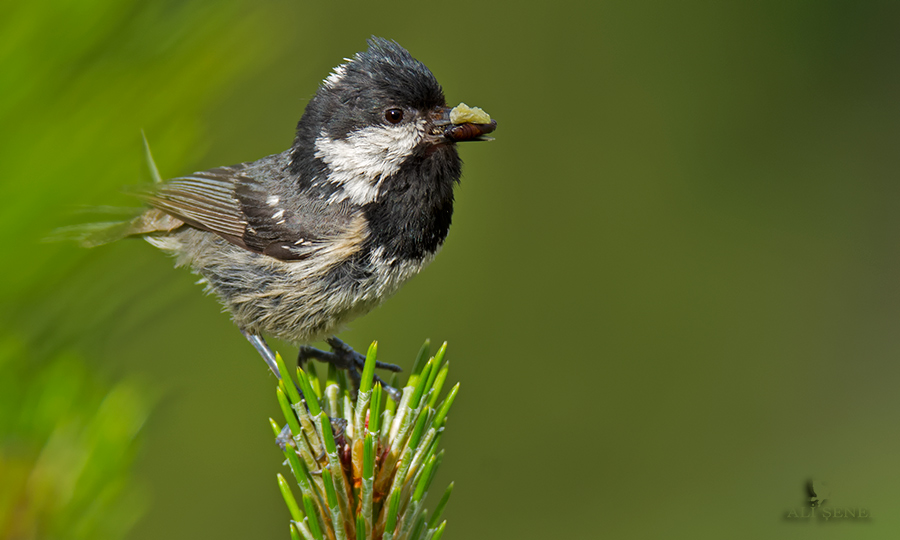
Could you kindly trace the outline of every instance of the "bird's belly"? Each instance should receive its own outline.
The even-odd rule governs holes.
[[[341,267],[322,268],[300,262],[279,262],[256,282],[264,284],[259,289],[243,294],[229,296],[226,305],[234,317],[236,323],[243,328],[251,328],[284,340],[296,343],[307,343],[323,339],[339,332],[345,324],[369,312],[395,293],[402,284],[422,269],[426,262],[382,264],[347,262]]]
[[[294,343],[309,343],[336,334],[345,324],[371,310],[397,291],[403,283],[421,270],[434,256],[418,261],[385,260],[377,249],[361,260],[331,264],[322,256],[296,261],[282,261],[247,251],[208,233],[191,229],[172,236],[157,238],[154,244],[177,255],[179,265],[190,265],[193,271],[201,275],[207,291],[215,294],[240,328],[253,333],[264,334]],[[193,243],[193,249],[185,250],[185,243]]]

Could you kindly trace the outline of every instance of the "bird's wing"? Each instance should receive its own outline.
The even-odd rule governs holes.
[[[358,236],[360,227],[351,217],[348,208],[318,200],[311,202],[298,193],[291,197],[276,195],[285,187],[274,180],[253,177],[247,163],[213,169],[170,180],[139,195],[152,206],[196,228],[214,233],[234,244],[251,251],[268,255],[281,260],[300,260],[325,245],[344,240],[347,235]]]
[[[241,165],[220,168],[194,173],[189,176],[175,178],[138,194],[143,199],[152,206],[180,220],[193,227],[215,233],[235,244],[246,248],[243,236],[247,227],[247,222],[241,211],[241,205],[235,196],[236,184],[244,179],[245,166]]]

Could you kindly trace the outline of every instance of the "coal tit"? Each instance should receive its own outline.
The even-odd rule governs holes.
[[[332,354],[301,347],[301,358],[315,356],[356,372],[362,358],[333,336],[346,323],[376,307],[434,259],[449,231],[453,208],[453,189],[462,172],[456,142],[482,139],[496,128],[496,121],[452,121],[441,87],[430,70],[394,41],[372,37],[365,52],[358,53],[327,76],[305,109],[292,146],[286,151],[251,162],[204,171],[159,183],[141,194],[151,207],[128,224],[120,236],[142,236],[155,246],[175,256],[178,266],[189,266],[231,314],[234,321],[278,376],[273,354],[261,336],[267,334],[299,345],[326,339],[333,350]]]

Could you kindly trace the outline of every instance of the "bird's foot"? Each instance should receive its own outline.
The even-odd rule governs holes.
[[[325,341],[333,351],[328,352],[307,346],[301,346],[298,355],[298,365],[302,368],[308,359],[313,359],[332,364],[335,368],[345,370],[354,384],[354,390],[358,391],[361,378],[360,374],[365,364],[365,356],[357,352],[351,347],[336,337],[331,337]],[[375,374],[374,381],[381,383],[382,387],[396,402],[400,401],[401,393]],[[403,371],[400,367],[394,364],[376,361],[376,368],[396,372]]]

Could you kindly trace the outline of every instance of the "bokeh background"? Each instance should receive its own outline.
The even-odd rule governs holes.
[[[143,128],[164,177],[262,157],[286,149],[306,102],[332,67],[364,47],[369,34],[394,38],[434,71],[451,102],[482,106],[500,123],[494,143],[462,146],[465,170],[450,236],[437,261],[384,306],[356,322],[341,336],[359,349],[378,338],[383,357],[409,367],[423,338],[450,342],[451,379],[463,383],[444,442],[448,453],[435,485],[456,481],[446,538],[894,538],[900,528],[900,362],[900,61],[900,4],[893,2],[759,2],[347,3],[219,1],[58,0],[8,5],[0,23],[0,157],[2,168],[0,331],[26,365],[17,376],[40,371],[61,354],[72,355],[105,381],[134,381],[153,408],[141,432],[132,490],[146,494],[129,538],[287,538],[288,515],[274,481],[281,464],[266,418],[278,416],[271,375],[211,297],[204,297],[193,276],[140,240],[90,250],[42,240],[56,227],[80,222],[84,207],[135,205],[120,188],[148,180],[139,134]],[[833,508],[866,508],[869,520],[789,520],[786,513],[804,506],[808,479],[828,484]]]

